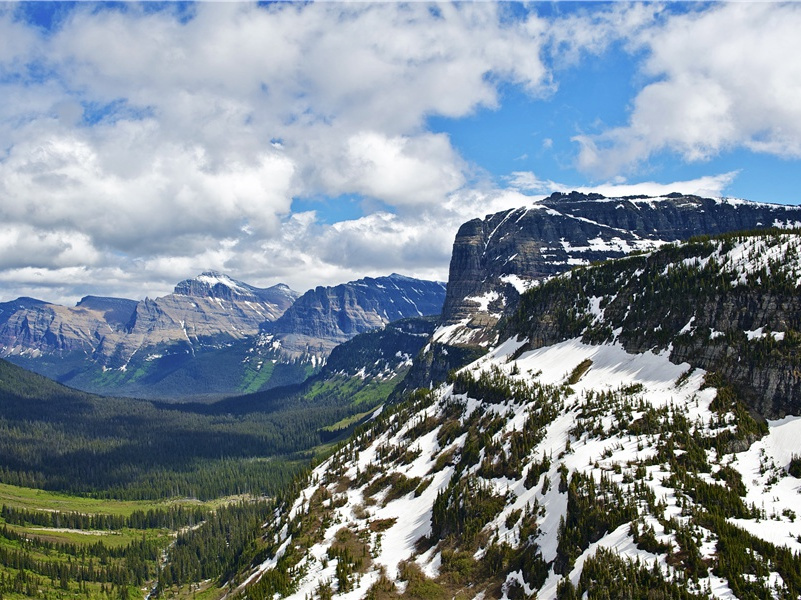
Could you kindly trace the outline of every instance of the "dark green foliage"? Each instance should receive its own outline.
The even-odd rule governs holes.
[[[637,561],[622,559],[611,550],[602,548],[585,561],[581,576],[577,587],[572,586],[567,580],[559,586],[557,597],[561,600],[576,599],[584,597],[593,600],[624,598],[651,600],[688,600],[704,598],[709,596],[694,594],[688,591],[685,586],[667,581],[658,568],[648,568]]]
[[[495,404],[512,400],[521,403],[528,403],[533,401],[537,395],[538,389],[527,382],[509,377],[498,367],[493,366],[489,371],[485,370],[481,371],[479,378],[475,379],[470,371],[464,371],[454,372],[449,378],[449,383],[453,384],[453,394],[465,394],[469,397],[489,403]]]
[[[174,531],[187,526],[192,527],[206,520],[208,510],[198,507],[193,508],[181,505],[170,507],[166,509],[151,509],[146,512],[139,510],[128,516],[101,514],[87,514],[76,512],[45,511],[16,508],[3,505],[0,511],[0,517],[8,524],[88,530],[118,530],[123,528],[140,529],[166,528]]]
[[[257,502],[243,502],[222,507],[216,510],[201,527],[191,529],[179,535],[174,545],[169,552],[169,561],[159,574],[158,591],[162,592],[172,586],[210,579],[225,579],[242,567],[248,566],[241,562],[245,551],[260,535],[260,527],[270,516],[275,507],[273,502],[259,501]]]
[[[716,533],[719,539],[717,545],[717,561],[713,568],[715,574],[726,579],[735,595],[741,598],[798,598],[801,593],[801,559],[786,547],[773,545],[752,535],[728,522],[723,516],[712,513],[701,513],[698,520],[701,525]],[[785,588],[780,591],[768,586],[766,581],[770,571],[776,571],[781,575]]]
[[[461,547],[470,547],[481,529],[501,512],[506,502],[504,498],[493,493],[491,489],[473,477],[464,477],[460,479],[453,479],[447,488],[439,493],[433,505],[432,520],[432,539],[442,539],[452,535]]]
[[[788,474],[796,478],[801,478],[801,456],[793,455],[788,467]]]
[[[357,393],[365,397],[373,383],[359,379],[355,389],[348,378],[316,379],[299,388],[288,388],[210,404],[166,404],[99,397],[71,390],[0,360],[0,481],[17,485],[128,499],[147,499],[180,496],[210,498],[239,493],[273,494],[287,485],[310,457],[305,452],[321,443],[320,428],[372,408],[384,400],[391,390],[391,384],[375,389],[370,400],[354,406],[353,395]],[[251,457],[273,457],[255,460]]]
[[[543,473],[547,473],[550,468],[551,462],[549,457],[546,457],[543,453],[542,460],[531,462],[524,481],[524,485],[526,489],[530,489],[536,485]]]
[[[0,544],[0,564],[7,568],[28,572],[28,577],[23,582],[37,589],[39,578],[61,581],[62,588],[82,581],[125,586],[140,586],[156,574],[157,564],[161,554],[161,547],[157,542],[144,539],[121,547],[110,547],[101,542],[88,545],[52,542],[22,535],[4,525],[0,530],[0,538],[13,543],[9,545]],[[2,576],[0,580],[0,593],[28,593],[28,585],[25,592],[20,592],[20,578],[9,580]],[[45,560],[40,558],[42,554],[52,558]],[[53,560],[58,555],[66,560]],[[35,592],[28,597],[36,597]]]
[[[592,365],[592,359],[585,359],[578,364],[573,370],[568,377],[566,381],[567,385],[575,385],[581,378],[589,369]]]
[[[637,520],[631,522],[629,531],[633,538],[638,548],[654,554],[666,554],[670,549],[670,545],[657,540],[653,526],[649,525],[643,525]]]
[[[598,540],[606,533],[612,531],[622,524],[632,520],[637,516],[637,509],[631,497],[624,494],[623,490],[602,473],[599,483],[590,475],[575,472],[572,476],[567,490],[568,496],[567,515],[560,525],[559,532],[557,566],[562,574],[568,573],[576,558],[593,542]]]

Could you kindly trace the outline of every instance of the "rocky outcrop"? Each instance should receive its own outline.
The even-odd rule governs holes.
[[[659,198],[640,197],[608,198],[598,194],[573,194],[555,194],[528,207],[503,212],[467,222],[460,229],[455,239],[442,318],[443,325],[463,324],[460,340],[476,344],[485,340],[489,329],[504,312],[513,308],[522,292],[548,277],[564,272],[576,266],[617,257],[698,235],[708,235],[773,226],[785,227],[801,225],[801,207],[704,198],[675,194]]]
[[[115,325],[105,320],[105,310],[85,307],[68,308],[29,298],[21,298],[11,302],[0,304],[0,356],[21,355],[36,357],[43,354],[58,353],[63,354],[76,352],[91,356],[102,339],[107,335],[116,336],[119,332]]]
[[[137,306],[137,301],[128,299],[108,297],[86,296],[77,303],[76,307],[79,308],[101,312],[104,320],[114,328],[126,327],[132,318]]]
[[[414,279],[396,274],[387,277],[366,278],[331,287],[318,287],[301,296],[279,319],[263,326],[262,344],[280,350],[283,355],[290,357],[313,356],[324,359],[335,346],[361,333],[382,327],[390,322],[409,317],[440,314],[445,293],[444,283]]]
[[[524,349],[545,347],[577,337],[588,343],[618,342],[628,353],[666,353],[674,364],[684,364],[716,374],[756,414],[771,420],[801,413],[801,295],[801,234],[764,234],[754,233],[667,247],[646,256],[633,257],[593,268],[575,270],[570,277],[555,278],[522,298],[515,312],[507,316],[500,331],[501,339],[516,335],[527,340]]]

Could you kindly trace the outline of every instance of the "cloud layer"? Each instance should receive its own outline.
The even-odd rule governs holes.
[[[579,163],[585,170],[606,178],[636,168],[656,153],[667,150],[677,153],[688,161],[703,161],[724,151],[742,147],[753,151],[797,159],[801,157],[801,62],[795,59],[801,51],[801,4],[749,3],[731,2],[673,17],[656,26],[640,29],[630,43],[647,54],[641,71],[652,81],[641,89],[634,99],[628,123],[593,136],[576,136],[581,148]]]
[[[507,189],[463,157],[448,135],[428,129],[429,117],[471,118],[478,110],[502,107],[504,86],[522,88],[535,104],[547,102],[558,88],[558,74],[618,41],[643,56],[642,75],[647,82],[634,100],[628,124],[579,138],[578,165],[604,179],[631,170],[650,155],[668,149],[694,161],[736,145],[793,158],[801,155],[800,67],[792,60],[776,62],[776,55],[793,56],[801,11],[794,6],[727,5],[666,17],[658,7],[605,5],[546,18],[507,3],[424,4],[414,3],[276,3],[267,7],[238,3],[198,3],[188,15],[175,6],[160,10],[128,3],[112,8],[80,2],[51,31],[26,21],[12,4],[0,10],[0,249],[1,300],[25,294],[63,302],[91,292],[139,297],[167,293],[175,282],[207,268],[221,269],[258,286],[283,281],[298,289],[395,271],[425,277],[444,279],[454,233],[464,220],[530,201],[525,194],[550,192],[557,184],[523,173],[512,174]],[[362,199],[363,217],[329,224],[314,210],[293,211],[293,200],[353,196]],[[688,183],[720,191],[731,180],[729,174]]]

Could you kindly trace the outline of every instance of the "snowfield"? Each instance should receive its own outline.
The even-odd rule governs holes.
[[[576,339],[514,356],[524,341],[512,338],[463,370],[477,376],[498,369],[512,379],[562,387],[579,365],[590,360],[591,365],[565,395],[563,409],[546,427],[543,438],[528,454],[529,458],[553,456],[550,468],[542,477],[551,483],[527,488],[523,479],[495,478],[481,481],[509,499],[503,510],[483,528],[511,546],[520,543],[517,524],[507,527],[507,517],[532,505],[540,506],[538,549],[547,564],[557,559],[559,527],[567,512],[568,495],[558,489],[562,464],[570,473],[581,472],[599,480],[603,474],[625,490],[632,467],[656,456],[660,436],[636,436],[621,432],[605,437],[572,434],[581,407],[589,394],[638,387],[637,398],[654,409],[670,408],[708,432],[708,424],[717,417],[710,407],[717,390],[703,387],[705,373],[686,364],[672,364],[665,354],[630,354],[617,344],[587,345]],[[438,576],[442,557],[435,547],[422,552],[415,547],[420,538],[431,535],[432,505],[457,472],[453,464],[432,473],[438,456],[465,443],[463,434],[442,448],[437,441],[441,426],[411,440],[404,437],[416,423],[439,416],[451,401],[463,402],[465,420],[475,411],[507,416],[504,427],[493,436],[500,441],[525,425],[527,407],[512,400],[494,405],[453,393],[453,385],[442,385],[436,392],[437,401],[372,440],[364,449],[354,451],[355,441],[313,471],[310,483],[291,508],[289,518],[297,517],[320,486],[324,484],[335,500],[331,524],[297,567],[304,574],[291,598],[307,598],[323,583],[334,581],[335,561],[326,555],[341,528],[370,531],[371,522],[393,522],[385,531],[371,533],[372,564],[343,598],[362,598],[383,573],[391,580],[398,579],[400,562],[414,559],[429,578]],[[717,457],[712,466],[731,465],[741,473],[747,492],[744,500],[764,509],[767,518],[730,520],[734,524],[767,541],[800,551],[801,521],[796,519],[801,481],[786,475],[785,468],[800,446],[801,418],[792,417],[769,423],[770,433],[745,451]],[[508,574],[507,582],[520,581],[528,593],[537,592],[539,598],[556,598],[557,583],[565,576],[577,585],[584,562],[601,548],[612,549],[620,557],[635,559],[652,569],[654,565],[669,579],[684,582],[678,570],[669,564],[665,555],[639,549],[626,522],[593,542],[578,556],[566,576],[551,571],[541,588],[534,591],[517,572]],[[325,483],[334,463],[344,455],[352,455],[341,475],[352,483],[372,465],[381,465],[386,473],[399,473],[409,479],[431,477],[429,485],[419,494],[410,492],[385,502],[386,488],[373,496],[365,493],[370,483],[340,491],[339,480]],[[683,496],[665,481],[672,475],[667,465],[650,465],[645,480],[668,516],[688,523]],[[707,576],[689,584],[691,589],[709,591],[715,598],[736,598],[725,580],[708,571]],[[384,462],[379,448],[410,450],[417,457],[404,464]],[[660,520],[642,511],[660,541],[677,545],[674,533],[665,530]],[[705,543],[701,547],[705,559],[712,559],[715,553],[714,533],[704,530]],[[275,556],[253,571],[249,583],[276,564]],[[283,529],[280,549],[284,549],[293,542]],[[613,415],[603,416],[605,430],[611,429]],[[485,549],[479,548],[474,555],[480,559]],[[771,580],[780,581],[775,572]]]

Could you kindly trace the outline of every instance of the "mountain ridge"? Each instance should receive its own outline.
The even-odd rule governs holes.
[[[780,225],[786,227],[801,225],[801,207],[748,202],[743,200],[705,198],[676,193],[661,197],[633,197],[607,198],[602,194],[555,193],[528,206],[500,212],[463,223],[456,236],[449,270],[448,289],[442,315],[443,326],[458,325],[458,343],[476,344],[484,341],[487,328],[495,324],[505,310],[512,309],[520,294],[539,281],[566,271],[573,267],[655,248],[662,244],[704,234],[710,235]]]
[[[406,317],[438,315],[441,311],[445,293],[444,283],[419,280],[394,273],[385,277],[368,277],[334,286],[319,286],[303,294],[281,317],[270,323],[264,323],[260,339],[261,345],[272,345],[280,349],[282,354],[295,358],[310,356],[324,360],[335,346],[352,338],[355,334],[382,327],[388,323]]]
[[[77,388],[96,393],[148,397],[205,397],[212,398],[301,382],[319,369],[335,346],[369,330],[379,328],[396,319],[440,312],[445,286],[396,274],[314,289],[302,295],[282,284],[260,289],[215,271],[206,271],[195,277],[177,283],[172,293],[159,298],[136,301],[120,298],[86,296],[73,309],[32,299],[21,299],[0,305],[0,355],[20,365]],[[271,334],[269,325],[287,312],[300,298],[296,316],[289,315]]]
[[[711,288],[724,279],[719,296],[773,295],[801,288],[801,236],[796,232],[762,232],[669,245],[643,256],[625,258],[562,275],[524,294],[514,314],[500,325],[500,342],[433,390],[418,390],[384,411],[311,474],[265,526],[264,547],[241,573],[234,597],[270,598],[277,593],[286,597],[493,597],[506,598],[653,597],[671,598],[796,597],[801,591],[801,526],[796,519],[798,470],[792,451],[801,429],[800,406],[792,399],[783,415],[759,414],[757,405],[746,411],[743,383],[672,356],[683,345],[693,347],[692,323],[705,340],[735,340],[732,353],[756,359],[749,375],[772,368],[741,349],[784,342],[786,361],[798,361],[800,310],[796,303],[769,302],[774,313],[754,311],[749,321],[731,320],[721,336],[708,328],[729,318]],[[642,312],[626,288],[626,281],[649,301],[661,294],[670,300],[651,316]],[[686,302],[692,310],[665,321],[665,310],[676,309],[683,289],[699,291]],[[765,277],[767,264],[776,277]]]

